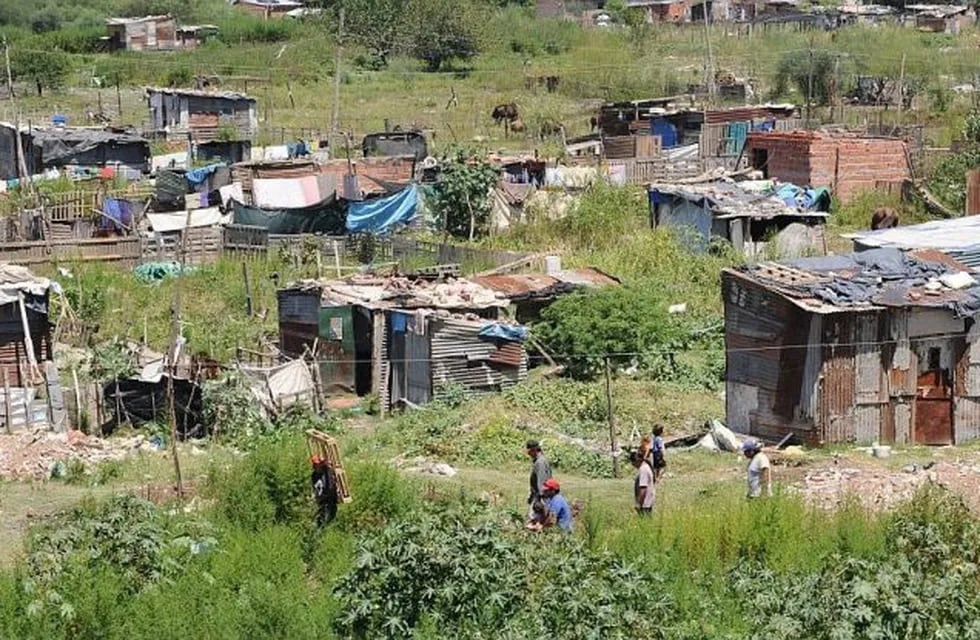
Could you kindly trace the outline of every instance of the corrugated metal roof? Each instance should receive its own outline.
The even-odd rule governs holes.
[[[236,100],[255,102],[255,98],[242,93],[226,91],[210,91],[172,88],[144,87],[146,94],[157,93],[172,95],[196,97],[219,99]]]
[[[148,22],[155,22],[173,19],[170,15],[164,14],[166,15],[161,15],[137,17],[121,17],[107,18],[105,22],[110,26],[118,26],[143,23]]]
[[[966,217],[932,221],[920,224],[875,231],[868,231],[849,234],[843,236],[852,240],[856,250],[874,247],[889,247],[907,250],[916,249],[933,249],[946,253],[974,271],[980,270],[980,216],[966,216]]]
[[[470,279],[474,282],[512,300],[534,297],[548,297],[582,287],[597,287],[614,286],[620,284],[619,280],[594,268],[585,268],[574,270],[563,271],[553,274],[516,274],[477,276]]]

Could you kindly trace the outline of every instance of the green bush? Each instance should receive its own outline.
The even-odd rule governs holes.
[[[608,554],[589,552],[579,541],[556,534],[535,538],[504,530],[490,513],[458,508],[415,514],[410,518],[367,533],[358,540],[354,568],[334,589],[343,609],[336,623],[339,633],[356,638],[401,637],[438,630],[438,637],[490,638],[495,637],[626,638],[664,638],[663,627],[652,622],[670,614],[668,597],[649,577]]]

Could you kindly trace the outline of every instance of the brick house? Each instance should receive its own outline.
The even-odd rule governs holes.
[[[767,179],[772,178],[802,186],[825,187],[842,202],[847,203],[863,192],[889,185],[900,184],[911,178],[907,144],[900,139],[805,131],[749,133],[744,153],[752,167],[761,170]]]

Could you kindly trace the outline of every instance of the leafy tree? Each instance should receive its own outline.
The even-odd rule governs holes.
[[[457,149],[442,160],[442,178],[432,198],[432,207],[443,230],[451,235],[472,239],[488,230],[491,208],[490,191],[498,178],[498,172],[485,158],[476,156],[462,149]]]
[[[409,3],[411,52],[414,57],[425,62],[429,71],[438,71],[448,62],[452,60],[468,61],[478,54],[480,49],[480,33],[479,26],[483,17],[481,7],[471,0],[413,0]]]
[[[70,70],[70,62],[68,57],[63,53],[55,51],[40,52],[12,49],[11,56],[11,67],[13,76],[18,80],[31,82],[35,84],[38,96],[43,96],[43,89],[56,89],[63,85],[64,81]]]
[[[969,143],[980,145],[980,110],[974,110],[966,118],[964,126],[964,137]]]
[[[775,81],[774,94],[784,95],[791,86],[795,88],[804,96],[809,96],[814,104],[821,105],[829,104],[838,91],[835,74],[835,55],[826,51],[795,51],[785,54],[779,62]]]
[[[403,45],[409,25],[407,18],[410,0],[344,0],[341,4],[345,11],[345,32],[361,45],[368,49],[377,62],[378,67],[387,67],[390,56]]]

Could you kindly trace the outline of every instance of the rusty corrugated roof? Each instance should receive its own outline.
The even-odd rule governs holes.
[[[471,280],[506,297],[513,299],[548,296],[572,290],[581,287],[601,287],[619,285],[619,280],[594,268],[583,268],[581,269],[561,271],[554,274],[518,274],[475,276]]]

